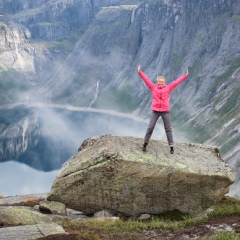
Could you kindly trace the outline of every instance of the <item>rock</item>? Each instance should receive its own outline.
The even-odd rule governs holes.
[[[48,224],[56,222],[70,218],[66,217],[65,217],[57,215],[48,215],[42,214],[29,208],[23,207],[0,207],[0,225],[3,226],[10,226],[29,225],[33,225],[42,223],[46,223]]]
[[[27,240],[40,238],[51,235],[58,234],[67,234],[62,227],[56,224],[38,224],[34,225],[30,225],[13,227],[4,228],[0,228],[0,239],[9,240],[17,239],[18,240]]]
[[[113,215],[110,211],[106,210],[104,210],[94,213],[94,217],[96,218],[101,217],[113,217]]]
[[[89,217],[85,215],[81,212],[73,209],[67,208],[67,216],[72,219],[85,220],[91,218],[93,217]]]
[[[86,214],[92,214],[103,209],[122,213],[128,216],[139,216],[143,213],[155,214],[159,214],[166,211],[178,210],[193,216],[202,212],[216,203],[229,191],[229,185],[233,184],[234,177],[231,169],[221,158],[218,152],[214,147],[197,144],[180,143],[176,143],[175,150],[175,154],[170,154],[167,142],[151,140],[146,153],[141,151],[142,139],[133,137],[124,137],[104,135],[85,140],[79,150],[79,152],[63,165],[58,175],[53,184],[47,199],[53,201],[58,201],[64,203],[67,207],[81,211]]]
[[[48,201],[44,200],[46,201],[41,201],[39,204],[39,210],[43,213],[53,214],[62,215],[66,215],[67,213],[65,204],[58,202],[52,201]]]
[[[145,220],[147,220],[151,218],[151,215],[147,214],[142,214],[138,219],[142,221]]]
[[[47,193],[38,193],[40,194],[35,194],[21,195],[11,196],[0,199],[0,205],[10,205],[17,204],[23,202],[29,202],[31,199],[32,203],[34,201],[45,200],[47,197]]]
[[[119,217],[98,217],[93,220],[102,221],[115,222],[119,221]]]

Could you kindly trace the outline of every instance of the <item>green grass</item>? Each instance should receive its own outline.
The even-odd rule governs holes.
[[[213,237],[212,237],[208,240],[240,240],[240,235],[236,233],[228,232],[224,232],[226,231],[217,233],[217,235]]]
[[[214,211],[208,214],[208,219],[215,219],[220,217],[229,216],[239,216],[240,214],[240,200],[229,197],[223,197],[219,203],[214,207]]]
[[[60,223],[68,233],[74,234],[78,234],[80,239],[131,239],[129,236],[132,236],[132,239],[139,239],[143,239],[143,230],[159,230],[163,232],[168,232],[170,231],[184,229],[184,228],[196,226],[200,224],[207,224],[208,220],[218,219],[222,217],[231,216],[240,216],[240,200],[228,197],[224,197],[215,207],[214,205],[213,211],[206,216],[192,218],[186,215],[181,215],[181,219],[179,221],[179,212],[172,212],[169,216],[169,212],[168,214],[156,216],[147,221],[131,220],[114,222],[91,220],[84,221],[70,220],[64,221]],[[236,233],[220,232],[215,235],[211,240],[226,239],[232,240],[239,239],[240,235]]]

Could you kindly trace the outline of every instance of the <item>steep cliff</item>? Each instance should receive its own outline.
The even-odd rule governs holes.
[[[0,96],[1,103],[21,100],[34,91],[30,98],[47,101],[53,101],[57,103],[66,103],[79,106],[112,109],[131,113],[144,117],[148,117],[150,113],[151,94],[138,76],[136,69],[138,63],[153,82],[158,75],[164,75],[168,83],[174,80],[189,68],[190,75],[188,80],[178,87],[172,94],[171,103],[172,107],[171,114],[174,129],[181,133],[175,140],[187,139],[192,142],[205,143],[218,146],[222,155],[235,170],[236,175],[239,170],[240,148],[239,138],[240,126],[240,97],[239,93],[240,83],[240,3],[236,0],[209,1],[201,0],[164,0],[128,1],[106,0],[102,1],[92,0],[38,0],[33,2],[29,0],[22,0],[17,2],[13,0],[6,0],[1,2],[1,10],[3,14],[0,33],[1,49],[0,56],[1,62],[0,83],[4,90]],[[11,86],[17,86],[16,89],[13,95]]]
[[[239,140],[239,114],[240,98],[239,94],[240,62],[240,47],[238,43],[240,28],[239,16],[240,8],[238,1],[175,1],[149,1],[140,5],[110,7],[104,8],[99,12],[91,25],[76,45],[73,51],[56,74],[51,78],[41,92],[50,98],[54,95],[53,100],[59,102],[66,102],[87,107],[95,99],[91,107],[110,108],[137,113],[141,115],[149,114],[151,95],[139,78],[136,72],[137,65],[141,64],[144,71],[154,81],[158,75],[165,75],[168,83],[182,74],[189,68],[190,78],[172,94],[172,118],[175,128],[180,130],[190,141],[205,142],[218,145],[225,156],[236,163],[240,153]]]

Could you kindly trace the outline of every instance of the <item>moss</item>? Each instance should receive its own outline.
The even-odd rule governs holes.
[[[132,153],[132,151],[130,150],[128,151],[124,151],[124,155],[128,156],[126,157],[128,158],[132,161],[142,162],[145,163],[149,161],[149,162],[153,163],[157,163],[156,155],[155,157],[154,155],[147,153],[142,153],[142,151],[140,152],[141,151],[137,152],[140,154]]]
[[[197,174],[198,172],[194,170],[193,171],[190,167],[189,170],[190,171],[188,172],[193,173]]]
[[[176,163],[177,166],[182,169],[187,168],[187,166],[183,164],[179,163]]]

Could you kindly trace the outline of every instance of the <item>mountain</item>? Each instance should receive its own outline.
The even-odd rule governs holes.
[[[110,109],[130,113],[149,119],[151,97],[150,93],[138,75],[136,70],[139,63],[144,71],[153,82],[158,75],[165,75],[168,84],[189,69],[190,77],[171,94],[171,115],[173,127],[177,131],[176,140],[187,140],[193,142],[215,145],[219,148],[223,157],[234,169],[237,177],[240,172],[240,140],[239,136],[240,128],[240,47],[239,43],[240,31],[240,3],[236,0],[211,1],[163,0],[129,1],[106,0],[102,1],[92,0],[38,0],[33,2],[29,0],[22,0],[17,2],[13,0],[1,0],[0,9],[3,15],[1,19],[0,44],[1,49],[0,56],[1,61],[0,70],[0,104],[26,100],[50,102],[87,107]]]

